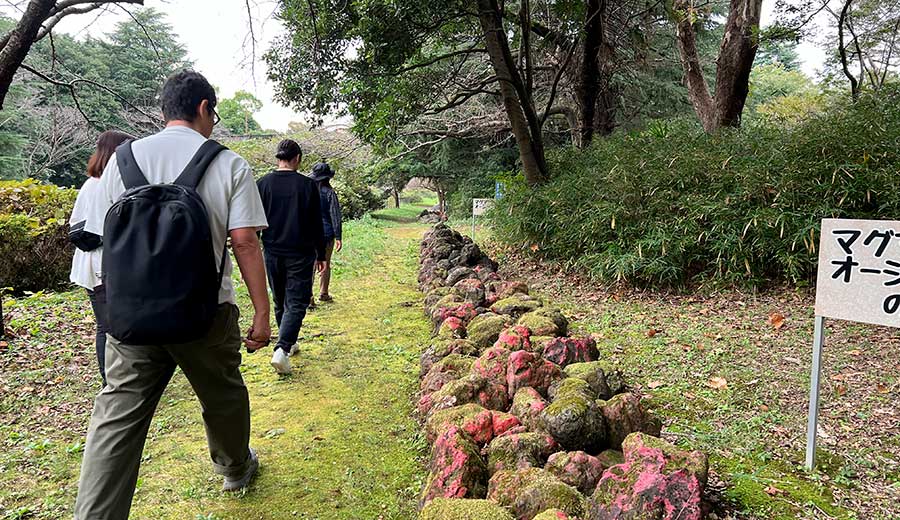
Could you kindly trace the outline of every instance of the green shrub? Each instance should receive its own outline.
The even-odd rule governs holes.
[[[66,225],[77,195],[77,191],[38,183],[32,180],[20,181],[0,181],[0,278],[0,288],[11,288],[17,292],[59,288],[67,284],[73,250],[68,241]]]
[[[519,179],[507,183],[505,196],[493,214],[498,238],[588,272],[601,279],[676,286],[692,281],[713,280],[726,284],[755,285],[774,280],[805,282],[815,275],[820,220],[827,217],[896,219],[900,214],[900,88],[862,98],[857,104],[834,103],[817,116],[798,124],[779,127],[766,120],[749,123],[741,130],[706,136],[694,123],[676,122],[655,125],[646,132],[614,136],[598,142],[584,152],[572,149],[556,150],[549,157],[555,177],[541,189],[527,189]]]

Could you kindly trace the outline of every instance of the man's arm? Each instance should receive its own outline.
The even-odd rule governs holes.
[[[246,341],[248,350],[252,352],[265,347],[271,339],[270,308],[267,290],[267,283],[265,266],[257,234],[257,228],[239,228],[230,231],[232,246],[237,263],[249,293],[255,312],[252,325]]]

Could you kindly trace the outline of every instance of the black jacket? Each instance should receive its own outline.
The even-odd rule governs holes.
[[[302,256],[314,251],[319,261],[325,261],[325,244],[319,190],[315,182],[297,171],[272,171],[257,182],[258,187],[268,221],[268,228],[262,232],[262,239],[265,250],[269,253],[282,256],[293,257]]]

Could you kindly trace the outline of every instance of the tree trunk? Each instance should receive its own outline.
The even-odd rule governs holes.
[[[579,69],[579,75],[577,89],[580,122],[578,146],[583,148],[589,145],[594,135],[600,82],[600,68],[599,63],[601,50],[604,40],[603,29],[603,23],[606,7],[606,0],[586,0],[585,19],[585,35],[582,46],[582,58]]]
[[[731,0],[731,5],[725,29],[725,33],[717,61],[717,66],[715,98],[717,107],[716,116],[716,127],[739,127],[749,88],[749,79],[759,42],[759,29],[761,14],[762,0]]]
[[[854,0],[845,0],[844,4],[841,11],[838,23],[839,51],[843,73],[849,79],[851,87],[851,96],[854,101],[859,98],[859,81],[850,70],[845,39],[844,29],[852,2]]]
[[[502,23],[499,7],[496,0],[478,0],[479,17],[485,40],[487,50],[496,75],[499,80],[499,88],[502,101],[518,146],[525,180],[531,187],[545,182],[548,177],[548,169],[546,163],[540,121],[535,111],[528,92],[516,68]]]
[[[705,130],[712,133],[724,127],[739,127],[743,110],[749,90],[749,77],[758,46],[758,37],[762,0],[730,0],[730,8],[717,61],[715,96],[711,95],[703,73],[695,32],[692,0],[676,0],[674,5],[676,16],[676,38],[691,102]]]
[[[393,191],[393,196],[396,208],[400,208],[400,191],[395,189]]]
[[[2,109],[8,91],[16,74],[32,46],[43,22],[47,19],[57,0],[31,0],[17,25],[11,32],[8,39],[0,52],[0,109]]]

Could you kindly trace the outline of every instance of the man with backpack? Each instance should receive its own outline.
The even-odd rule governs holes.
[[[145,439],[159,399],[177,367],[183,371],[200,401],[214,471],[224,477],[224,491],[236,491],[247,487],[259,466],[257,456],[249,446],[250,428],[249,397],[239,369],[241,361],[241,337],[226,241],[228,236],[256,312],[245,342],[249,352],[268,346],[271,334],[266,272],[256,232],[268,226],[249,163],[209,138],[217,121],[215,91],[203,76],[187,69],[168,78],[160,98],[167,128],[155,135],[121,145],[103,173],[98,204],[90,210],[85,229],[104,238],[103,278],[107,290],[109,339],[106,351],[107,385],[96,399],[87,438],[75,510],[76,520],[126,520],[129,515]]]

